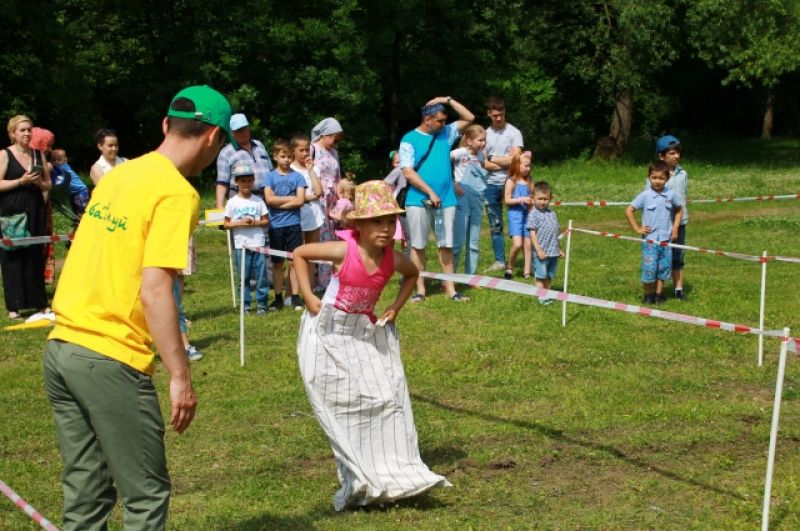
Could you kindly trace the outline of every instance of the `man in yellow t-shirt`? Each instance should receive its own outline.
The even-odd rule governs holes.
[[[181,434],[192,421],[197,403],[186,354],[178,329],[177,311],[172,292],[176,271],[186,267],[188,240],[198,221],[199,195],[186,180],[213,162],[227,137],[233,142],[229,124],[232,109],[223,95],[207,86],[191,86],[179,92],[172,101],[162,124],[165,139],[155,151],[120,165],[106,175],[94,191],[67,258],[52,304],[57,323],[47,342],[44,365],[46,390],[53,410],[63,463],[64,529],[103,529],[120,491],[124,505],[125,529],[164,529],[171,490],[164,449],[164,423],[151,376],[154,369],[153,343],[170,375],[170,425]]]

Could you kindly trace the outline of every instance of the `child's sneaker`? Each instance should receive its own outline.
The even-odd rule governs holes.
[[[190,345],[185,349],[188,358],[190,362],[198,361],[203,359],[203,354],[192,345]]]
[[[656,300],[655,297],[656,297],[654,293],[650,294],[645,294],[642,300],[643,304],[655,304]]]
[[[248,306],[249,307],[244,307],[244,314],[246,315],[250,315],[251,311],[250,307]]]
[[[505,269],[504,275],[504,279],[509,280],[513,279],[513,270],[511,269]]]
[[[675,293],[675,299],[683,301],[688,301],[687,297],[682,289],[676,289],[674,293]]]
[[[268,310],[271,312],[275,311],[279,311],[283,309],[284,305],[282,297],[279,294],[270,306],[269,304]]]
[[[292,296],[292,305],[294,310],[297,311],[303,311],[305,308],[304,303],[300,296],[299,295],[296,295]]]
[[[656,294],[654,298],[654,303],[657,304],[661,304],[665,302],[666,302],[666,297],[662,294]]]
[[[266,306],[259,306],[256,312],[256,315],[260,317],[260,316],[264,316],[267,312],[267,310]]]

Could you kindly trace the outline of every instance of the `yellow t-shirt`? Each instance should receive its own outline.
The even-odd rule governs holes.
[[[147,374],[152,374],[154,355],[150,348],[152,341],[146,322],[140,295],[143,267],[156,267],[179,270],[186,267],[189,236],[197,225],[199,210],[199,195],[167,157],[155,152],[143,156],[120,165],[104,177],[94,191],[78,229],[61,274],[53,302],[53,309],[56,314],[56,326],[48,338],[62,340],[79,345],[115,359]]]

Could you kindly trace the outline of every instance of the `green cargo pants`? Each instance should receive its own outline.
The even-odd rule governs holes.
[[[44,364],[45,386],[53,411],[63,464],[62,483],[64,495],[64,530],[106,530],[106,521],[116,501],[118,489],[124,503],[124,528],[134,530],[160,530],[165,528],[171,487],[166,464],[164,439],[164,425],[155,389],[150,377],[124,364],[85,348],[63,341],[49,340],[46,347]]]

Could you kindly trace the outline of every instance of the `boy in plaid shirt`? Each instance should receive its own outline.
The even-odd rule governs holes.
[[[551,187],[545,180],[534,183],[533,192],[533,207],[528,214],[527,225],[534,250],[533,254],[535,281],[537,288],[551,289],[552,279],[556,276],[559,258],[563,256],[558,238],[560,229],[556,214],[548,208],[553,195]],[[544,297],[539,297],[539,303],[545,305],[551,304],[554,300]]]

